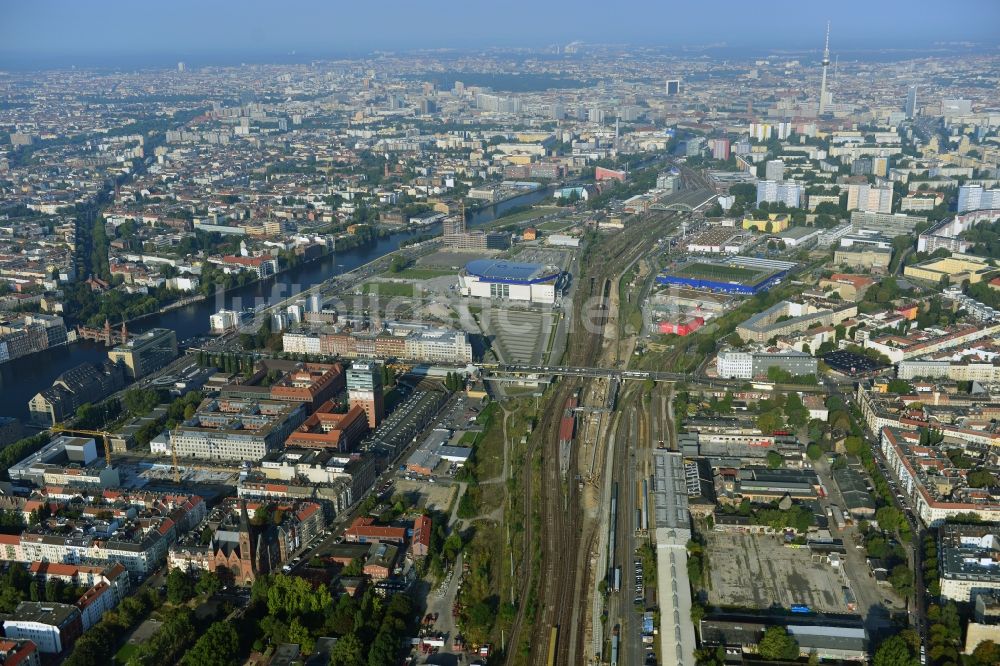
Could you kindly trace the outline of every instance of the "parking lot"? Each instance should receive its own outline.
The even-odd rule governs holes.
[[[738,533],[713,532],[707,534],[711,584],[709,590],[709,604],[755,608],[767,608],[773,605],[789,608],[794,605],[805,605],[818,612],[847,612],[843,596],[844,581],[840,571],[826,562],[813,558],[808,548],[793,548],[782,545],[781,537]]]
[[[493,344],[504,361],[510,363],[538,364],[544,362],[544,354],[547,349],[555,315],[551,312],[523,309],[509,309],[491,308],[482,310],[481,320],[484,331],[492,338]]]
[[[415,480],[398,479],[395,483],[395,494],[402,494],[415,501],[415,506],[419,509],[426,509],[445,512],[449,507],[457,487],[451,484],[431,484],[423,481]]]
[[[440,250],[436,252],[425,256],[417,260],[416,265],[420,268],[456,270],[456,272],[462,268],[471,260],[483,258],[484,253]]]
[[[557,266],[562,270],[567,270],[572,258],[572,251],[563,249],[551,248],[540,246],[525,246],[516,256],[517,262],[523,262]]]

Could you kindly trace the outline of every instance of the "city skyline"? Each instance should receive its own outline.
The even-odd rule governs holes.
[[[940,22],[938,5],[927,2],[910,3],[911,12],[900,14],[895,7],[854,2],[840,3],[836,8],[783,1],[768,3],[770,11],[742,12],[743,4],[729,1],[722,3],[731,22],[719,26],[719,14],[705,15],[698,9],[643,2],[631,6],[633,13],[592,20],[606,10],[598,3],[547,3],[543,6],[517,0],[504,6],[503,14],[522,17],[515,30],[498,31],[492,11],[441,0],[416,6],[399,2],[388,2],[376,29],[368,29],[372,20],[363,7],[332,7],[312,1],[296,2],[288,11],[276,12],[271,4],[255,1],[238,5],[203,5],[185,0],[172,4],[156,18],[156,29],[145,28],[141,14],[133,4],[115,0],[96,5],[81,3],[9,3],[0,10],[0,65],[15,68],[76,66],[137,67],[166,66],[173,60],[188,60],[195,65],[271,62],[307,62],[312,58],[345,57],[375,50],[466,49],[501,47],[542,48],[577,42],[671,48],[702,48],[748,54],[797,49],[820,56],[825,25],[831,21],[837,53],[858,53],[897,49],[996,48],[996,36],[989,26],[1000,24],[1000,4],[971,0],[950,5],[957,12],[978,17],[976,21]],[[857,11],[865,12],[866,21],[850,20]],[[34,25],[46,25],[44,32],[30,30]]]
[[[526,3],[278,3],[0,2],[0,470],[0,661],[9,664],[260,664],[536,666],[1000,665],[1000,48],[1000,2],[818,3]]]

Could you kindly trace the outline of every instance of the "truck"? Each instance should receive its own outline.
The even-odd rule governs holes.
[[[847,586],[843,586],[843,593],[845,605],[848,611],[852,612],[856,610],[856,598],[851,588]]]
[[[619,592],[621,584],[621,567],[617,566],[614,570],[612,592]]]
[[[839,530],[845,527],[846,523],[843,512],[841,510],[837,505],[831,505],[831,510],[833,514],[833,518]]]

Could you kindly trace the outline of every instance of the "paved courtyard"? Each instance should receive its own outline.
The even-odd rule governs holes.
[[[543,359],[543,355],[547,348],[553,321],[553,313],[547,311],[504,309],[493,307],[483,309],[480,319],[483,329],[492,339],[493,345],[499,347],[499,351],[505,362],[514,363],[539,364]]]
[[[824,561],[814,559],[808,548],[791,548],[783,546],[779,537],[747,534],[711,532],[707,535],[710,572],[709,604],[714,605],[765,608],[775,605],[788,609],[793,605],[805,605],[818,612],[848,612],[843,597],[844,581],[839,570]]]

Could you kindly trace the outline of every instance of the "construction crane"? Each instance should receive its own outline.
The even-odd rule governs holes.
[[[75,433],[101,437],[103,441],[105,453],[106,466],[111,467],[111,452],[110,439],[111,433],[104,431],[100,431],[77,428],[67,427],[58,424],[51,427],[52,433]]]
[[[105,431],[100,431],[67,427],[57,424],[50,428],[53,433],[72,433],[83,434],[102,437],[105,451],[105,458],[107,466],[111,467],[111,451],[110,438],[112,433]],[[180,485],[180,476],[176,449],[172,447],[172,459],[174,482]]]

